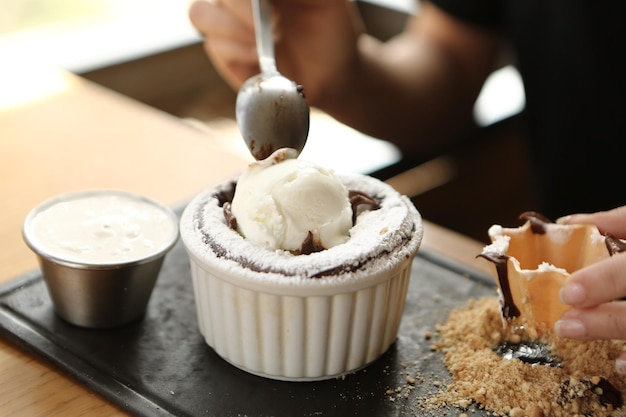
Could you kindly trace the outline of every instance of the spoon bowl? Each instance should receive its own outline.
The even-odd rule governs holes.
[[[278,149],[287,147],[295,149],[299,154],[304,147],[308,135],[309,125],[309,107],[303,95],[302,89],[293,82],[277,73],[273,75],[260,74],[249,79],[245,82],[238,93],[236,105],[236,115],[239,128],[249,150],[258,161],[266,158]]]
[[[302,87],[280,74],[276,68],[273,44],[271,7],[266,0],[252,0],[258,54],[261,73],[248,79],[239,90],[236,102],[236,118],[241,134],[253,157],[258,160],[265,159],[279,148],[294,148],[299,155],[305,145],[309,130],[310,112]]]

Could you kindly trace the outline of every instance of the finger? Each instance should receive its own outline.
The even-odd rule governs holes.
[[[593,224],[597,226],[601,233],[605,234],[608,233],[612,234],[620,238],[626,238],[626,206],[622,206],[608,211],[603,211],[590,214],[574,214],[558,219],[556,223],[567,224],[576,224],[580,223],[585,224]]]
[[[617,299],[626,296],[626,253],[621,253],[596,263],[574,272],[568,278],[559,292],[559,297],[562,303],[579,308],[591,307]]]
[[[253,30],[254,26],[253,20],[252,9],[250,0],[219,0],[220,5],[230,12],[235,16],[249,28]]]
[[[238,88],[245,80],[258,72],[258,59],[253,28],[251,28],[229,9],[222,4],[222,0],[213,2],[199,1],[192,4],[189,10],[189,17],[192,24],[205,36],[204,48],[214,67],[232,88]]]
[[[259,67],[256,49],[254,45],[246,45],[224,39],[216,38],[210,38],[205,41],[205,49],[208,55],[212,57],[212,63],[216,70],[223,76],[227,83],[235,88],[239,88],[242,83],[246,80],[259,72]]]
[[[190,6],[188,14],[192,25],[201,33],[206,37],[214,37],[227,38],[241,42],[254,44],[255,41],[254,28],[251,23],[243,20],[231,10],[220,3],[210,3],[206,1],[196,1]]]
[[[571,309],[565,312],[562,316],[555,324],[554,329],[556,334],[561,337],[584,340],[593,339],[626,339],[626,302],[622,301],[615,301],[592,308],[586,309]]]
[[[203,0],[199,0],[193,2],[188,9],[188,16],[192,24],[198,31],[204,35],[211,27],[210,22],[208,21],[213,13],[217,13],[219,8],[216,3]]]

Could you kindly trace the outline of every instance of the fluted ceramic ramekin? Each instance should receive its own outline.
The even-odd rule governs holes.
[[[191,201],[184,211],[180,225],[182,240],[189,255],[199,328],[206,341],[219,355],[232,364],[253,374],[275,379],[300,381],[326,379],[341,376],[361,369],[381,356],[396,340],[405,302],[412,262],[421,242],[423,229],[420,215],[408,198],[402,196],[385,183],[363,175],[339,175],[349,189],[364,192],[381,200],[380,208],[363,212],[358,217],[348,242],[330,249],[308,255],[294,255],[288,252],[268,250],[246,240],[228,227],[222,213],[221,200],[226,193],[220,188],[206,190]]]

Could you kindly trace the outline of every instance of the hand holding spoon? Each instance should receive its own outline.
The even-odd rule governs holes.
[[[309,128],[309,107],[304,96],[302,87],[280,74],[277,69],[274,54],[271,7],[267,0],[252,0],[253,13],[255,25],[256,42],[261,73],[248,79],[239,90],[236,102],[236,118],[242,136],[254,158],[258,160],[265,159],[279,148],[294,148],[299,155],[305,145]]]

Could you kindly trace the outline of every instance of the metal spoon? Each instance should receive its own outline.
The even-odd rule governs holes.
[[[275,64],[272,24],[272,10],[267,0],[252,0],[252,4],[255,26],[256,42],[261,73],[248,79],[239,90],[236,102],[236,119],[243,138],[255,159],[262,160],[279,148],[295,148],[298,154],[303,150],[308,135],[310,110],[303,92],[303,88],[279,73]]]

